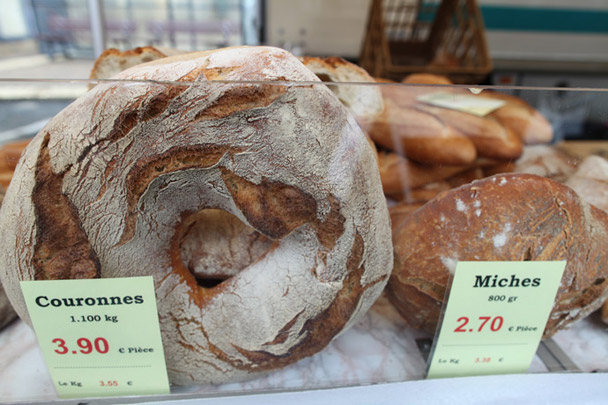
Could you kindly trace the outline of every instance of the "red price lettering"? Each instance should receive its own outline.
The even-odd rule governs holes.
[[[103,354],[107,353],[109,351],[109,347],[108,343],[106,339],[99,337],[101,338],[96,338],[94,342],[95,348],[98,353]]]
[[[118,386],[118,382],[116,380],[106,381],[100,380],[100,386]]]
[[[497,316],[493,318],[489,316],[480,316],[479,319],[480,323],[478,329],[477,327],[477,332],[481,332],[489,321],[491,331],[496,332],[500,330],[503,325],[504,320],[502,316]],[[469,317],[461,317],[456,320],[460,323],[454,330],[454,332],[472,332],[474,331],[473,327],[468,329],[464,327],[469,323]]]
[[[94,350],[98,353],[103,354],[108,353],[109,349],[109,345],[106,339],[101,337],[97,337],[99,338],[95,338],[93,342],[86,338],[81,338],[77,339],[76,344],[80,350],[72,350],[71,353],[76,354],[79,352],[83,354],[91,354]],[[70,352],[70,351],[66,344],[65,340],[60,338],[56,338],[51,341],[57,345],[57,347],[54,351],[59,354],[66,354]]]
[[[93,346],[90,340],[89,340],[85,338],[81,338],[77,340],[77,345],[81,348],[80,352],[84,354],[88,354],[92,352],[93,350]]]
[[[458,318],[457,322],[462,322],[462,324],[457,327],[454,331],[455,332],[467,332],[467,330],[463,328],[468,324],[470,318],[466,317],[461,317],[459,318]]]
[[[65,342],[63,339],[57,338],[55,339],[53,339],[52,342],[57,344],[58,345],[58,349],[55,349],[54,351],[59,354],[65,354],[69,351],[65,344]],[[59,348],[63,350],[58,350]]]
[[[479,318],[482,322],[479,327],[478,330],[480,332],[481,332],[486,323],[492,318],[488,316],[480,316]]]

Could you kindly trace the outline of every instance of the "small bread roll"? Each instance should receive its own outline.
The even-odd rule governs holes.
[[[324,58],[307,56],[299,58],[305,66],[311,70],[324,82],[345,83],[375,83],[374,79],[362,68],[339,57],[332,57]],[[329,87],[343,104],[357,117],[372,117],[382,112],[384,108],[381,92],[378,87],[374,86],[356,85],[335,85]]]

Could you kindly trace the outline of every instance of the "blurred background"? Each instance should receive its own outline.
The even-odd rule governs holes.
[[[410,72],[427,71],[451,74],[455,82],[524,87],[514,91],[543,112],[553,123],[560,137],[603,138],[607,132],[606,107],[597,108],[608,103],[604,93],[525,90],[525,87],[608,89],[608,1],[604,0],[444,0],[198,0],[3,0],[0,15],[0,78],[87,79],[95,58],[106,48],[128,49],[148,45],[186,50],[201,50],[236,45],[271,45],[285,48],[297,55],[340,56],[360,64],[374,75],[398,80]],[[43,95],[38,89],[26,94],[19,88],[20,97],[72,98],[83,87],[46,85]],[[19,96],[11,93],[5,81],[1,98],[12,99]]]

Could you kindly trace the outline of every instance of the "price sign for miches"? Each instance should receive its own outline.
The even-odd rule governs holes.
[[[80,280],[25,281],[21,285],[34,328],[47,365],[60,397],[65,398],[134,395],[165,394],[170,393],[160,332],[152,277],[135,277],[131,278]]]
[[[441,327],[429,365],[428,378],[432,378],[524,372],[529,368],[537,349],[560,284],[566,262],[525,261],[521,262],[458,262],[456,268]]]

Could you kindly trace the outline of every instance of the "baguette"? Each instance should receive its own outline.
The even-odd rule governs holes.
[[[477,156],[474,144],[470,139],[451,128],[432,115],[412,108],[400,108],[390,100],[384,99],[384,112],[372,119],[365,119],[361,118],[357,120],[360,125],[377,144],[396,152],[405,157],[420,163],[433,164],[464,165],[473,163]]]
[[[526,145],[549,143],[553,140],[554,134],[552,126],[548,120],[537,110],[520,98],[505,94],[491,91],[481,92],[479,96],[502,100],[507,103],[498,109],[489,114],[503,125],[513,131]]]
[[[523,145],[520,139],[507,127],[505,127],[492,118],[486,117],[480,117],[470,114],[454,110],[431,106],[424,104],[418,104],[417,108],[425,112],[432,114],[445,124],[454,128],[471,139],[475,146],[478,156],[491,158],[508,160],[517,158],[523,153]]]

